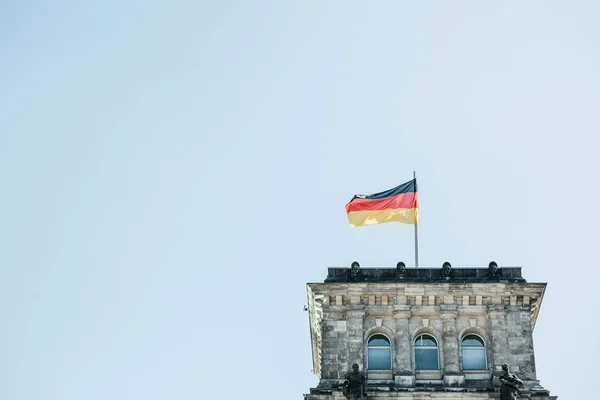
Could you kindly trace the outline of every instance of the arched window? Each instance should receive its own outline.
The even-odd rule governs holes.
[[[380,334],[375,334],[369,338],[367,345],[367,369],[384,370],[391,370],[391,347],[389,339],[385,336]]]
[[[418,336],[415,340],[414,348],[415,354],[415,370],[439,370],[439,365],[438,348],[436,340],[430,335],[423,334]]]
[[[487,368],[485,343],[478,335],[468,334],[461,341],[463,370],[486,370]]]

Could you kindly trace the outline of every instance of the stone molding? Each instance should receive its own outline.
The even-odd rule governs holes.
[[[344,311],[349,306],[364,306],[366,311],[383,315],[393,312],[396,305],[409,305],[411,313],[418,313],[437,312],[430,308],[450,304],[454,304],[458,306],[460,314],[477,314],[485,312],[486,308],[497,305],[526,308],[530,310],[532,327],[535,323],[546,285],[542,283],[448,283],[442,284],[380,283],[376,285],[364,283],[318,283],[308,285],[314,290],[325,295],[323,302],[323,307],[337,307]]]

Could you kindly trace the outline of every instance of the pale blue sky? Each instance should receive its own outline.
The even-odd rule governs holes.
[[[413,261],[413,226],[398,224],[349,229],[343,205],[355,194],[382,191],[410,179],[416,168],[420,184],[422,265],[440,266],[446,259],[456,266],[485,266],[492,259],[503,265],[521,265],[528,281],[550,283],[535,331],[538,376],[544,386],[563,399],[594,398],[598,355],[597,288],[598,171],[600,76],[599,2],[515,1],[407,2],[397,1],[199,1],[166,2],[152,1],[44,2],[3,1],[0,5],[0,197],[0,398],[15,400],[62,400],[234,398],[250,390],[252,399],[298,399],[318,382],[312,375],[305,283],[324,280],[327,266],[348,266],[356,259],[364,266],[388,266]]]

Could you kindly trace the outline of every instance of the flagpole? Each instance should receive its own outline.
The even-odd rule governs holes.
[[[418,221],[415,221],[415,253],[415,264],[416,268],[419,268],[420,264],[419,242],[419,226]],[[416,173],[417,172],[413,171],[413,177],[415,181],[415,192],[417,192],[417,196],[418,196],[418,192],[416,178]],[[417,208],[417,214],[419,211],[417,206]]]

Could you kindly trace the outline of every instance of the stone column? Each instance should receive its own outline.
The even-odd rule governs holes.
[[[456,319],[458,315],[456,304],[442,304],[440,308],[442,316],[443,329],[444,369],[444,384],[447,386],[459,386],[465,383],[464,375],[459,374],[461,371],[459,362],[458,339],[456,324]]]
[[[363,323],[365,312],[362,308],[363,307],[346,310],[347,332],[348,360],[347,371],[350,371],[353,364],[358,364],[361,372],[366,372],[363,363],[364,340],[363,335]],[[345,374],[339,374],[343,376]]]
[[[409,305],[395,305],[393,314],[396,322],[396,332],[394,354],[394,379],[397,386],[411,387],[415,385],[415,376],[412,368],[411,359],[411,336],[409,330],[409,321],[411,314]]]

